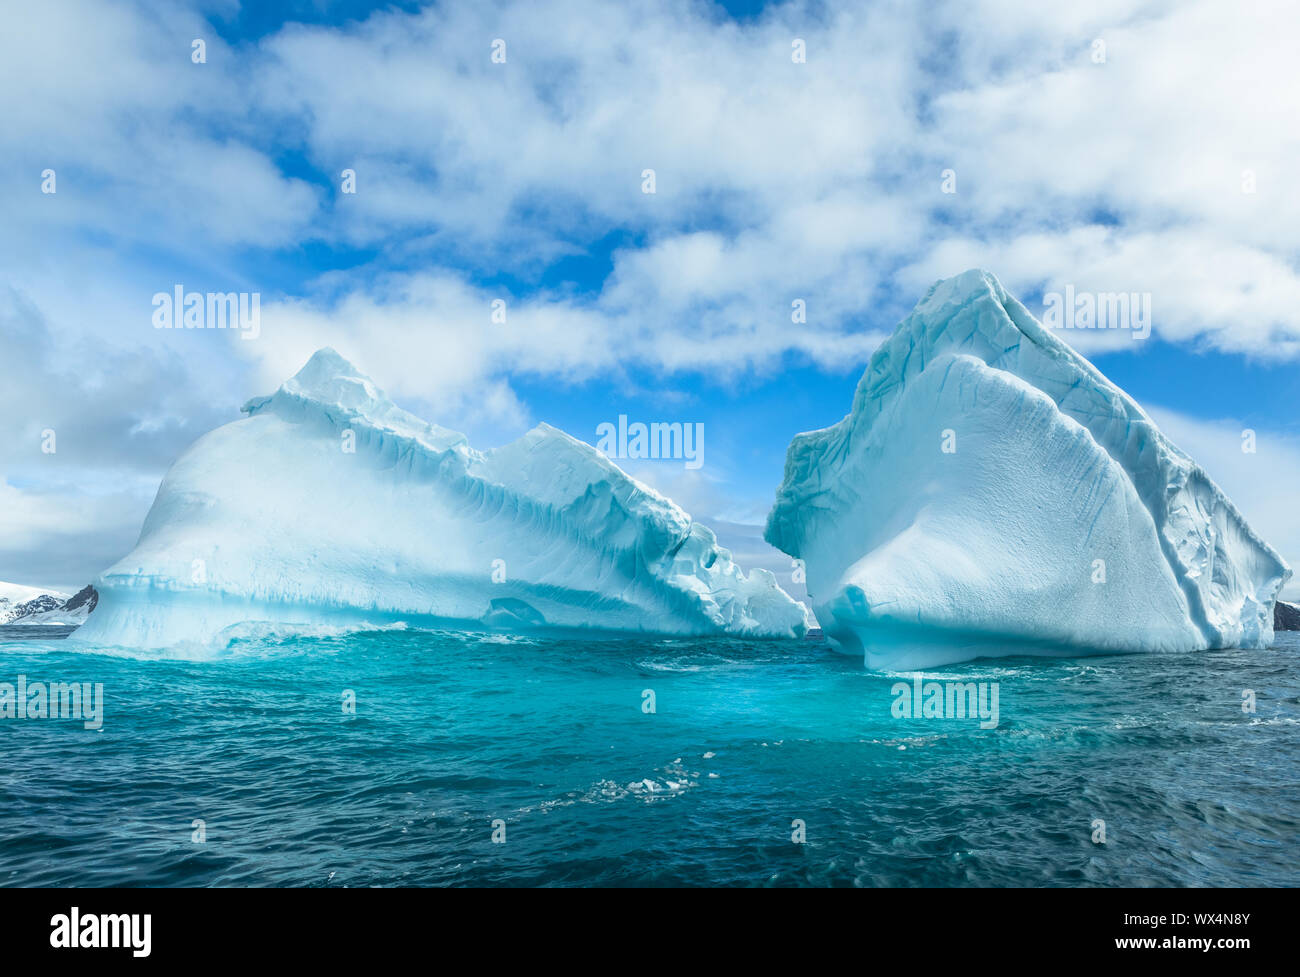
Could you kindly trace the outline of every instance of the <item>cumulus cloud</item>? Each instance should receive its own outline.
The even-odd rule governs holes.
[[[92,0],[61,0],[32,6],[0,35],[0,85],[6,93],[3,169],[11,242],[22,233],[106,234],[120,244],[164,245],[183,251],[201,247],[288,245],[302,235],[316,207],[317,189],[283,173],[273,161],[274,131],[258,125],[255,103],[243,80],[245,63],[196,11],[166,3],[99,3]],[[57,193],[49,197],[38,190],[45,169],[55,172]],[[205,42],[207,63],[191,62],[193,40]]]
[[[1294,128],[1278,124],[1300,88],[1286,55],[1300,32],[1284,3],[1264,3],[1247,18],[1222,3],[1109,3],[1065,13],[1026,3],[990,2],[921,8],[889,4],[835,11],[793,3],[774,7],[742,27],[695,3],[601,5],[564,18],[549,4],[443,5],[417,14],[379,13],[347,35],[327,27],[291,28],[265,41],[255,84],[272,107],[305,124],[305,150],[327,171],[355,165],[365,188],[335,212],[331,233],[374,242],[398,228],[428,230],[469,266],[527,263],[540,227],[562,242],[613,228],[637,228],[648,240],[618,257],[601,297],[606,311],[629,308],[660,330],[717,319],[734,326],[772,315],[787,296],[816,295],[822,315],[805,331],[783,329],[786,346],[805,349],[862,315],[887,285],[914,293],[937,277],[982,264],[1024,287],[1068,281],[1079,289],[1152,292],[1161,337],[1265,355],[1296,356],[1300,279],[1291,261],[1300,209],[1285,170],[1300,148]],[[507,42],[507,63],[492,64],[487,45],[498,36]],[[954,169],[957,193],[942,194],[940,172]],[[656,170],[656,194],[641,193],[641,173]],[[806,45],[807,63],[791,63],[793,38]],[[746,350],[751,337],[739,328],[730,349]],[[513,247],[523,225],[530,248]]]
[[[73,594],[128,551],[138,538],[140,525],[157,482],[148,487],[148,495],[142,498],[133,484],[98,493],[83,482],[72,485],[28,491],[0,479],[0,580]]]

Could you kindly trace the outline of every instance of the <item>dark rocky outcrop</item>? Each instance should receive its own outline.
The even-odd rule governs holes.
[[[1274,620],[1274,631],[1300,631],[1300,605],[1293,604],[1278,599],[1275,603]]]
[[[87,585],[64,604],[62,609],[70,611],[78,609],[84,604],[88,604],[87,613],[93,612],[98,603],[98,594],[92,585]]]

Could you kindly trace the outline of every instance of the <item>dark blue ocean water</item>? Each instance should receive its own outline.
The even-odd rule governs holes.
[[[350,634],[249,638],[208,661],[145,660],[82,651],[42,630],[43,640],[0,641],[0,681],[103,682],[106,711],[101,731],[74,720],[0,719],[0,885],[756,885],[815,886],[1295,885],[1300,879],[1300,639],[1285,633],[1270,651],[983,661],[926,672],[926,679],[998,682],[999,726],[982,730],[977,719],[894,719],[891,687],[904,676],[871,673],[818,642],[719,640],[562,640],[395,630]],[[346,689],[356,692],[355,716],[341,708]],[[792,843],[795,819],[805,822],[806,843]],[[1257,695],[1254,715],[1241,710],[1247,688]],[[1105,820],[1106,844],[1092,842],[1097,819]],[[492,842],[495,820],[505,823],[505,843]],[[205,822],[206,841],[193,841],[195,818]],[[654,691],[655,713],[642,711],[646,689]]]

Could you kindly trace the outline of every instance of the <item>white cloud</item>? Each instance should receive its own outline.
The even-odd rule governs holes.
[[[316,192],[302,181],[284,176],[265,151],[273,143],[250,117],[256,107],[243,80],[246,64],[198,14],[171,4],[105,4],[87,0],[61,0],[32,5],[0,34],[0,86],[6,93],[5,127],[0,135],[9,232],[3,236],[11,246],[34,233],[46,239],[55,231],[111,235],[117,244],[164,245],[183,253],[230,245],[289,245],[303,233],[316,208]],[[40,174],[47,168],[56,171],[57,194],[42,195]],[[207,64],[191,62],[191,42],[198,37],[207,43]]]
[[[508,387],[510,377],[553,377],[567,382],[614,376],[635,363],[660,370],[705,370],[723,376],[770,368],[792,347],[829,366],[865,358],[880,340],[880,333],[818,330],[792,324],[789,295],[757,296],[740,291],[708,311],[684,304],[671,326],[645,321],[639,312],[649,300],[635,286],[589,301],[542,292],[518,299],[503,290],[472,286],[459,276],[435,273],[385,276],[367,291],[350,291],[341,298],[331,296],[263,303],[261,336],[254,342],[232,342],[232,348],[255,364],[256,388],[270,390],[297,371],[318,347],[330,345],[380,381],[394,396],[417,398],[431,406],[435,417],[475,410],[498,420],[521,420],[525,413]],[[664,258],[656,251],[650,262],[665,260],[686,268],[704,260],[699,251],[716,247],[716,241],[693,242],[687,253]],[[505,323],[492,321],[492,302],[505,300]],[[809,296],[810,318],[819,315],[821,298]]]
[[[633,232],[596,299],[536,295],[568,320],[585,313],[625,361],[720,370],[795,350],[823,364],[862,355],[877,337],[844,335],[884,327],[936,277],[979,264],[1020,290],[1066,281],[1083,290],[1152,292],[1159,337],[1265,356],[1300,356],[1300,196],[1290,191],[1300,132],[1282,123],[1300,88],[1289,61],[1300,31],[1285,2],[1263,2],[1246,18],[1225,3],[1110,2],[1062,12],[1011,0],[841,9],[790,3],[738,25],[707,5],[556,3],[444,3],[414,14],[390,9],[341,27],[290,25],[258,42],[227,46],[197,12],[141,5],[51,4],[0,42],[0,77],[17,108],[1,140],[21,166],[8,177],[25,187],[0,246],[23,267],[34,236],[49,248],[69,244],[55,232],[91,231],[220,267],[221,255],[309,240],[379,249],[373,267],[341,285],[366,303],[388,259],[439,281],[514,273],[525,287],[550,262],[614,231]],[[585,344],[559,343],[538,363],[581,372],[594,364]],[[36,171],[50,158],[65,166],[58,201],[34,193]],[[283,175],[274,161],[300,150],[329,186]],[[810,302],[807,327],[790,328],[791,299]],[[189,62],[189,39],[208,40],[208,64]],[[342,169],[357,170],[358,193],[337,194]],[[940,193],[940,170],[956,169],[958,193]],[[658,193],[641,194],[642,169],[656,169]],[[490,42],[507,41],[507,63],[491,62]],[[806,42],[807,63],[791,63],[791,40]],[[1106,63],[1092,61],[1093,41],[1106,43]],[[1255,173],[1255,193],[1241,192],[1245,169]],[[482,358],[484,372],[499,375],[505,364]]]
[[[1088,225],[1057,233],[1033,232],[996,241],[952,237],[938,244],[926,257],[905,269],[898,277],[920,295],[933,281],[977,265],[994,271],[1009,290],[1028,301],[1028,296],[1073,286],[1075,292],[1151,294],[1152,336],[1166,342],[1194,344],[1203,339],[1220,349],[1259,358],[1300,356],[1300,274],[1284,258],[1199,229],[1125,234],[1108,227]],[[1131,348],[1136,338],[1128,331],[1072,331],[1068,341],[1083,352]],[[1030,311],[1042,319],[1043,309],[1030,304]]]
[[[1024,3],[945,4],[941,10],[890,5],[820,14],[815,7],[784,4],[744,27],[716,18],[704,6],[641,4],[557,9],[550,4],[444,5],[421,14],[377,14],[347,37],[329,28],[292,28],[267,41],[254,84],[274,109],[305,123],[307,152],[331,172],[356,161],[364,189],[334,213],[329,233],[372,242],[401,227],[450,234],[491,270],[527,262],[539,224],[559,238],[617,227],[641,228],[649,240],[620,258],[602,296],[606,308],[635,308],[640,321],[679,335],[686,357],[698,353],[679,324],[717,317],[732,327],[736,352],[752,345],[746,326],[787,295],[815,295],[824,314],[805,331],[784,330],[783,345],[807,350],[868,308],[881,282],[916,292],[935,277],[981,264],[1017,283],[1068,280],[1083,289],[1153,292],[1162,337],[1266,355],[1297,356],[1296,341],[1272,342],[1277,331],[1300,335],[1300,278],[1293,263],[1300,209],[1288,172],[1300,146],[1296,128],[1280,124],[1300,89],[1290,63],[1300,27],[1284,2],[1263,3],[1247,18],[1227,4],[1117,2],[1066,12]],[[496,36],[508,40],[509,62],[491,64],[487,44]],[[958,194],[940,194],[940,169],[957,170]],[[807,43],[807,64],[791,64],[790,41],[797,36]],[[640,193],[640,173],[655,168],[659,192]],[[1246,169],[1255,172],[1255,193],[1242,193]],[[1098,38],[1107,45],[1104,64],[1091,59]],[[524,224],[527,249],[513,247]]]
[[[157,484],[150,484],[145,495],[133,490],[136,486],[119,485],[102,493],[90,491],[85,483],[29,492],[0,479],[0,579],[55,591],[74,593],[129,550],[135,540]]]

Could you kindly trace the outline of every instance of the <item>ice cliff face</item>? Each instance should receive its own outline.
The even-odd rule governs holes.
[[[795,437],[765,534],[769,542],[806,563],[807,585],[819,623],[842,648],[879,667],[918,668],[986,655],[1261,646],[1272,640],[1274,599],[1291,572],[1279,555],[1260,539],[1202,469],[1165,438],[1138,405],[1041,324],[987,272],[973,271],[937,283],[872,358],[856,392],[850,414],[833,427]]]
[[[165,476],[134,551],[97,580],[101,606],[74,639],[141,648],[207,641],[242,622],[376,624],[396,622],[525,628],[549,626],[663,633],[797,636],[805,631],[805,611],[762,569],[744,575],[708,530],[668,500],[625,474],[596,449],[544,424],[506,447],[479,453],[460,434],[429,424],[398,408],[367,378],[331,349],[321,350],[272,396],[251,400],[242,408],[248,416],[200,437]]]

